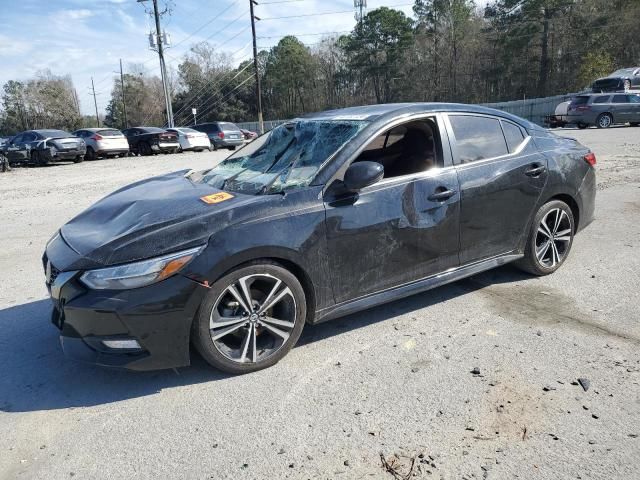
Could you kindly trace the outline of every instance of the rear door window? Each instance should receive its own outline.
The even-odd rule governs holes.
[[[627,95],[614,95],[612,101],[612,103],[629,103],[629,96]]]
[[[468,163],[480,160],[497,157],[508,154],[508,148],[498,119],[489,117],[468,115],[450,115],[449,117],[455,137],[458,156],[458,163]]]
[[[609,103],[610,96],[599,96],[601,97],[596,97],[593,102],[595,104]]]
[[[504,134],[507,144],[509,152],[511,153],[515,152],[522,143],[524,141],[525,137],[520,127],[510,122],[506,121],[501,121]]]

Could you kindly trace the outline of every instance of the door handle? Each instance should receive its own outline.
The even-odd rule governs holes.
[[[431,201],[443,201],[448,199],[457,193],[455,190],[449,189],[445,187],[438,187],[435,192],[427,198]]]
[[[538,164],[533,164],[530,168],[525,171],[525,175],[532,177],[536,177],[540,175],[546,171],[546,167],[542,165]]]

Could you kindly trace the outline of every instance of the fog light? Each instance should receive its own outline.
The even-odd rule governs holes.
[[[134,339],[116,339],[114,340],[102,340],[102,344],[109,348],[116,349],[125,349],[129,350],[136,349],[141,349],[140,344]]]

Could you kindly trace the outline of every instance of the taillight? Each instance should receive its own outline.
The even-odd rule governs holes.
[[[221,139],[224,139],[225,135],[224,132],[220,131],[222,132],[218,132],[217,136]]]
[[[94,140],[99,141],[97,140],[102,140],[103,138],[102,136],[96,133],[97,134],[94,134],[91,138]]]
[[[595,166],[596,162],[596,157],[594,153],[592,152],[590,152],[584,156],[584,160],[592,166]]]

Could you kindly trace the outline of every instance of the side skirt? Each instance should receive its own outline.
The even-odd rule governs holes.
[[[316,312],[313,324],[317,324],[379,305],[403,298],[465,278],[476,274],[511,262],[523,257],[523,254],[508,254],[491,258],[456,268],[406,284],[335,305]]]

